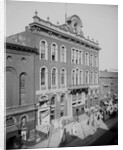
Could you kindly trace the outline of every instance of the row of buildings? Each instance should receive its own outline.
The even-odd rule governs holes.
[[[85,37],[82,30],[83,25],[81,20],[78,16],[74,15],[67,18],[65,24],[61,25],[55,25],[50,22],[48,18],[48,21],[42,20],[38,15],[36,11],[33,18],[33,22],[26,26],[25,31],[11,36],[7,37],[6,42],[6,138],[8,143],[11,143],[16,136],[17,133],[21,134],[25,140],[28,140],[35,131],[35,129],[40,130],[44,125],[49,124],[60,118],[64,116],[72,117],[77,114],[81,114],[85,113],[85,109],[88,108],[93,107],[100,104],[100,99],[103,100],[106,98],[104,95],[111,95],[111,92],[117,93],[117,83],[118,78],[117,74],[105,72],[99,72],[99,53],[100,49],[98,42]],[[108,82],[106,81],[110,78],[111,80]],[[109,83],[109,86],[104,85]]]

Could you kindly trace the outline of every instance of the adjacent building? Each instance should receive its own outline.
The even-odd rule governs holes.
[[[99,89],[100,93],[100,101],[107,101],[111,99],[111,97],[115,96],[115,98],[118,98],[118,72],[111,72],[106,70],[104,71],[100,71],[99,74],[99,81],[100,91]]]
[[[12,89],[15,95],[16,95],[15,99],[16,105],[10,104],[12,114],[16,110],[19,115],[17,118],[17,123],[21,122],[23,116],[24,115],[27,116],[26,119],[36,120],[36,126],[37,130],[42,128],[42,126],[50,123],[55,121],[64,116],[72,117],[80,114],[84,113],[86,108],[90,108],[95,106],[99,104],[99,83],[98,79],[99,69],[99,54],[100,48],[98,42],[95,42],[94,39],[90,40],[91,39],[85,37],[82,30],[83,25],[81,19],[76,15],[71,16],[66,19],[65,24],[61,25],[55,25],[51,23],[49,18],[45,21],[39,17],[36,11],[33,18],[33,22],[28,25],[24,30],[26,31],[7,37],[17,43],[19,43],[23,46],[18,46],[24,49],[21,53],[20,50],[15,53],[16,49],[14,49],[14,52],[8,48],[9,54],[7,51],[7,67],[10,66],[11,74],[9,70],[7,73],[7,80],[11,83],[6,87],[18,87]],[[8,95],[9,91],[7,89],[7,102],[10,103],[10,95]],[[37,51],[32,48],[36,47]],[[28,91],[24,91],[26,87]],[[26,47],[28,45],[31,49]],[[18,107],[14,110],[15,106]],[[22,114],[23,114],[21,117],[20,110]],[[14,68],[14,71],[11,69]],[[24,80],[28,80],[27,82]]]
[[[7,148],[11,148],[11,144],[12,145],[14,140],[19,136],[17,135],[21,135],[24,140],[27,140],[32,134],[35,130],[36,125],[35,123],[36,117],[35,96],[35,89],[34,85],[35,81],[34,74],[34,63],[35,55],[37,55],[37,51],[35,48],[22,45],[12,41],[12,40],[7,38],[6,45],[6,134]]]

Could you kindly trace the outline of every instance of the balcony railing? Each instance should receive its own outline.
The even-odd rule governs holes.
[[[89,85],[85,84],[81,84],[77,85],[70,84],[69,86],[68,84],[68,89],[76,89],[85,88],[89,88]]]

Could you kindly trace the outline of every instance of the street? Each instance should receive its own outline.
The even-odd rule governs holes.
[[[73,139],[73,140],[68,143],[60,145],[60,147],[71,147],[86,146],[95,146],[110,145],[117,145],[118,143],[118,118],[116,115],[115,117],[110,119],[105,122],[106,126],[110,129],[109,130],[101,129],[103,128],[98,128],[96,133],[92,135],[90,135],[86,138],[82,140],[81,139],[77,137]]]

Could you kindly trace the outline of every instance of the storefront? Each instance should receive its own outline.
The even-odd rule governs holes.
[[[38,126],[45,125],[49,124],[50,122],[50,108],[49,103],[48,96],[43,96],[39,98],[38,107],[38,115],[37,113],[38,117]]]

